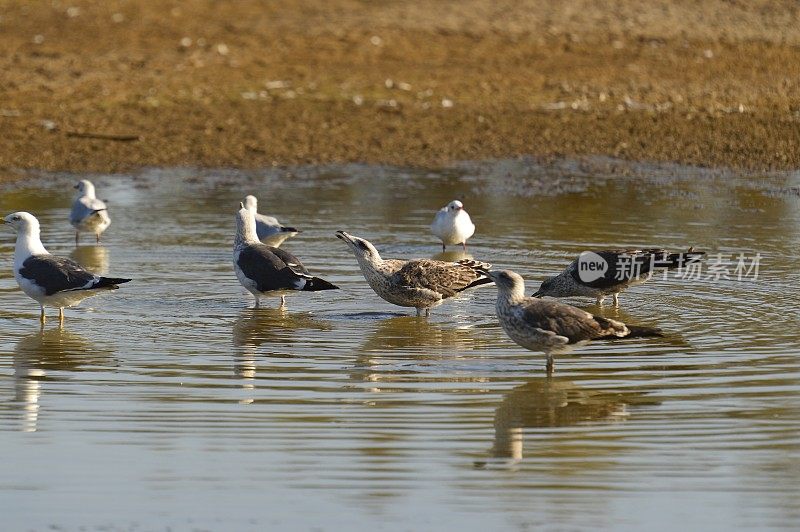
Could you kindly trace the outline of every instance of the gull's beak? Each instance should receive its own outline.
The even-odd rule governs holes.
[[[539,298],[543,297],[543,292],[542,294],[541,290],[537,290],[536,292],[532,294],[532,297],[536,297]]]
[[[336,237],[346,242],[352,242],[352,240],[351,236],[347,233],[343,231],[336,231],[336,234],[335,232]]]
[[[240,207],[240,210],[245,208],[243,202],[241,202],[239,203]]]
[[[80,185],[78,184],[74,185],[73,188],[77,190],[78,188],[79,190]]]

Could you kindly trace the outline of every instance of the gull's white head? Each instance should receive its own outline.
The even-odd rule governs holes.
[[[458,200],[454,200],[449,203],[445,208],[445,210],[449,213],[456,213],[462,210],[463,210],[464,207],[462,202]]]
[[[95,187],[89,180],[83,179],[77,183],[74,187],[78,192],[78,196],[84,196],[95,197]]]
[[[258,211],[257,210],[257,199],[255,196],[251,195],[247,195],[244,199],[244,203],[243,203],[245,208],[254,212]]]
[[[21,211],[10,214],[3,218],[3,222],[16,230],[18,234],[38,234],[40,229],[39,221],[30,213]]]
[[[380,260],[381,258],[379,253],[375,247],[367,240],[349,234],[343,231],[338,231],[334,234],[346,243],[357,259],[365,259],[369,261]]]
[[[239,239],[246,242],[258,241],[256,230],[256,226],[254,213],[245,207],[244,203],[240,202],[239,204],[240,208],[237,213],[236,219],[237,225],[237,243]]]
[[[523,278],[518,274],[510,270],[489,271],[487,274],[494,282],[500,292],[511,296],[520,298],[524,297],[524,292],[525,288]]]

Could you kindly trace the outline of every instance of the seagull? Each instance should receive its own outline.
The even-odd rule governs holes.
[[[75,243],[78,244],[80,231],[95,233],[97,243],[100,243],[100,235],[107,229],[111,222],[105,202],[96,198],[94,185],[89,180],[83,179],[78,182],[74,187],[78,191],[72,205],[72,209],[70,215],[70,222],[76,229]]]
[[[475,233],[475,225],[473,224],[469,215],[465,210],[461,201],[454,200],[437,212],[431,225],[431,232],[442,241],[442,251],[446,251],[446,245],[462,244],[464,251],[466,251],[466,241]]]
[[[244,200],[244,206],[254,214],[256,222],[256,229],[257,237],[262,243],[276,247],[279,247],[285,240],[298,234],[300,231],[292,227],[283,226],[275,217],[259,214],[257,211],[257,198],[252,195],[247,195]]]
[[[492,265],[470,260],[463,260],[456,262],[448,262],[426,259],[405,260],[391,259],[382,259],[374,246],[365,239],[353,236],[343,231],[337,231],[336,236],[345,242],[355,256],[363,274],[368,283],[378,296],[391,303],[402,307],[415,307],[419,317],[424,309],[426,317],[430,314],[430,309],[441,304],[446,300],[469,288],[489,283],[491,282],[484,270],[488,270]]]
[[[584,344],[592,340],[634,337],[663,336],[660,330],[656,328],[627,325],[619,321],[598,316],[564,303],[532,297],[525,297],[524,279],[518,274],[509,270],[485,272],[494,281],[498,289],[496,312],[501,325],[508,336],[517,344],[531,351],[543,351],[547,357],[546,367],[548,373],[552,373],[554,366],[553,353],[568,351],[570,347]]]
[[[103,277],[89,272],[77,263],[69,259],[50,255],[40,240],[40,224],[34,216],[26,212],[16,212],[4,217],[3,222],[12,226],[17,232],[17,236],[14,257],[14,277],[24,293],[38,302],[41,308],[40,322],[45,323],[45,305],[59,309],[59,321],[63,323],[64,317],[63,308],[75,306],[84,299],[108,290],[117,289],[119,284],[131,281],[131,279]]]
[[[671,253],[663,249],[629,249],[594,251],[583,252],[559,274],[543,281],[538,291],[533,294],[534,297],[550,296],[555,297],[585,296],[596,298],[597,305],[602,305],[606,296],[613,295],[614,306],[619,304],[619,293],[630,287],[643,283],[651,278],[656,268],[681,269],[699,261],[706,253],[690,249],[685,253]]]
[[[233,256],[234,271],[241,285],[255,296],[255,308],[259,307],[261,295],[280,295],[281,306],[285,306],[285,295],[291,291],[316,291],[338,289],[338,287],[318,277],[313,277],[297,258],[284,250],[261,243],[257,237],[254,213],[241,203],[236,217],[237,225]]]

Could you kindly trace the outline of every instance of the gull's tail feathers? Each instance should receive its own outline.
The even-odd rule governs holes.
[[[494,282],[488,277],[488,272],[491,270],[492,264],[472,259],[463,259],[456,261],[457,264],[469,267],[477,273],[479,274],[475,281],[469,284],[465,289],[487,284],[490,284]]]
[[[102,288],[117,289],[119,284],[123,284],[131,281],[133,279],[100,277],[99,282],[92,287],[94,289]]]
[[[657,265],[668,269],[685,268],[688,264],[697,262],[705,258],[706,252],[702,251],[694,251],[694,247],[690,247],[687,252],[675,253],[664,253],[662,256],[658,257]]]
[[[339,287],[329,282],[317,277],[312,277],[306,281],[302,291],[319,291],[326,290],[339,289]]]

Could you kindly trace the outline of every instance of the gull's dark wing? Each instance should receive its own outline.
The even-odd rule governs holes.
[[[46,296],[65,291],[96,288],[101,278],[86,270],[77,263],[69,259],[50,255],[39,255],[30,257],[24,261],[19,273],[23,277],[32,281],[37,285],[45,290]]]
[[[569,343],[574,343],[585,340],[589,340],[606,336],[615,336],[625,331],[624,325],[589,313],[575,307],[555,301],[540,299],[533,299],[523,312],[523,319],[528,325],[563,336],[569,339]]]
[[[246,277],[254,281],[259,291],[267,291],[288,289],[301,290],[305,284],[305,268],[296,272],[297,266],[292,266],[288,264],[294,264],[297,259],[287,252],[261,244],[247,245],[239,254],[237,264]]]

